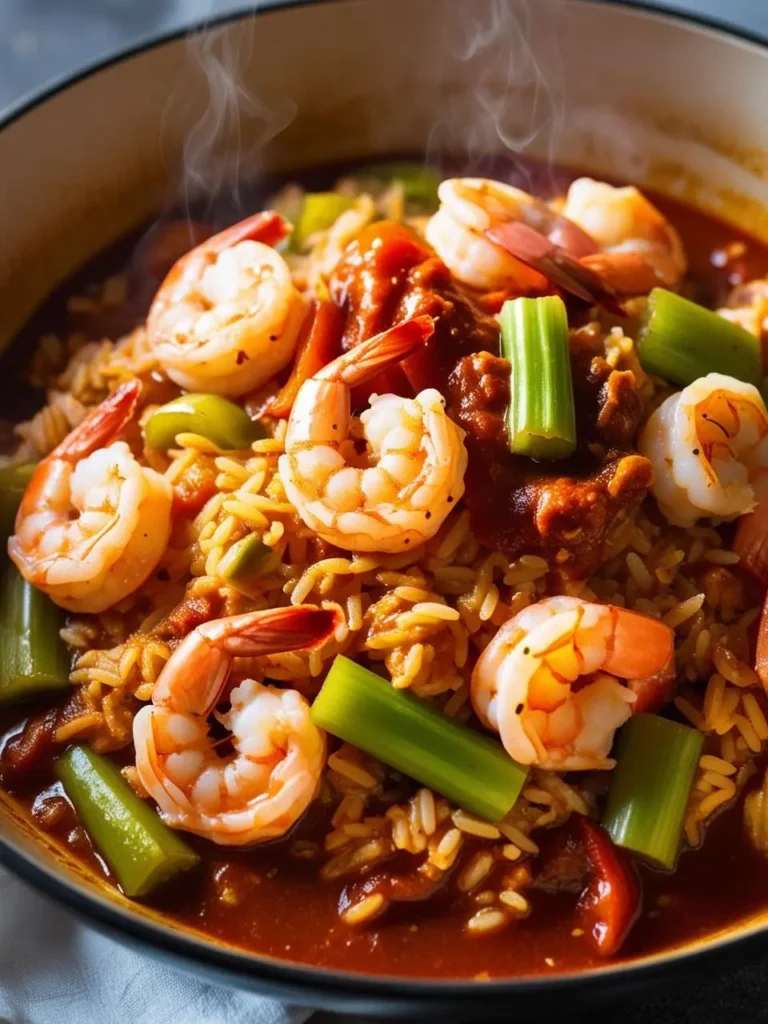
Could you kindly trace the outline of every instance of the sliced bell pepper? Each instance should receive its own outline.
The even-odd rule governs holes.
[[[287,382],[272,400],[265,410],[266,415],[279,418],[287,418],[302,384],[341,353],[341,338],[343,327],[343,318],[341,310],[333,302],[321,299],[313,302],[312,308],[303,325],[291,374]]]
[[[296,250],[301,250],[312,236],[331,227],[340,216],[355,205],[357,197],[334,192],[324,192],[320,193],[307,193],[304,197],[303,204],[294,228],[294,232],[291,238],[291,247]]]
[[[243,588],[243,592],[248,593],[248,585],[258,578],[264,571],[266,560],[272,553],[272,549],[265,545],[258,533],[253,532],[234,543],[218,563],[218,574],[237,590]]]
[[[591,943],[599,954],[609,957],[617,952],[626,938],[639,913],[641,896],[639,881],[631,862],[613,843],[604,830],[584,816],[580,816],[581,839],[584,845],[588,868],[588,882],[579,899],[577,906],[577,915]]]
[[[183,395],[161,406],[148,418],[143,428],[145,440],[149,447],[164,450],[175,446],[177,434],[192,433],[202,436],[222,450],[240,450],[248,448],[252,442],[265,436],[263,426],[252,421],[242,407],[219,395],[198,393]]]

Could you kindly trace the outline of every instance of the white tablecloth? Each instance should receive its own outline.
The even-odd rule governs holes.
[[[242,1024],[299,1024],[309,1016],[311,1011],[284,1007],[272,1000],[197,981],[194,977],[175,971],[94,932],[59,907],[42,898],[0,868],[0,1024]]]

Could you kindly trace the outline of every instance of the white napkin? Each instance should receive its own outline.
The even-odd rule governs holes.
[[[0,1024],[198,1024],[300,1024],[312,1013],[308,1010],[284,1007],[273,1000],[209,984],[174,970],[96,933],[0,868]]]

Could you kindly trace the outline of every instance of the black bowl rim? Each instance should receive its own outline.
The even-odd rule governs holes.
[[[128,941],[138,949],[150,949],[189,970],[193,965],[216,975],[220,981],[241,988],[255,990],[306,1005],[387,1010],[476,1011],[479,997],[485,1010],[495,1004],[511,1015],[514,1006],[506,1001],[510,996],[555,999],[571,996],[602,986],[604,994],[619,988],[639,991],[652,981],[658,983],[671,974],[701,977],[707,966],[743,965],[768,950],[768,925],[734,926],[733,931],[646,957],[575,972],[543,974],[478,982],[474,979],[436,980],[387,975],[369,975],[294,963],[211,942],[188,931],[174,932],[172,923],[162,924],[129,912],[110,899],[76,889],[62,876],[37,864],[0,836],[0,863],[31,886],[114,939]],[[55,79],[0,111],[0,133],[52,98],[81,81],[141,54],[238,20],[318,4],[339,4],[346,0],[265,0],[256,7],[244,7],[213,18],[198,20],[168,32],[155,33]],[[657,20],[696,26],[768,50],[768,37],[717,18],[680,11],[647,0],[587,0],[643,12]]]

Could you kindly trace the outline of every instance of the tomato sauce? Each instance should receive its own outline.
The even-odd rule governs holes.
[[[151,896],[151,904],[178,921],[247,950],[295,962],[370,973],[439,978],[491,978],[579,969],[605,963],[579,931],[574,913],[578,894],[565,886],[556,892],[534,885],[524,891],[533,907],[529,917],[485,938],[466,934],[467,897],[446,883],[427,901],[395,904],[384,916],[357,930],[343,923],[338,916],[346,882],[322,882],[317,878],[321,860],[297,856],[293,845],[298,838],[321,843],[329,826],[325,814],[314,806],[288,839],[249,850],[227,850],[190,838],[203,859],[200,867]],[[703,849],[684,852],[673,875],[638,865],[643,896],[640,916],[616,959],[625,960],[691,941],[768,908],[768,868],[744,836],[740,801],[708,824]],[[670,198],[651,197],[680,232],[690,260],[689,294],[708,305],[721,304],[732,285],[768,273],[768,248],[724,224]],[[46,755],[28,772],[5,776],[0,782],[17,796],[29,813],[98,871],[109,876],[71,809],[61,798]],[[2,362],[6,380],[20,371],[36,338],[46,330],[72,326],[65,309],[65,297],[129,264],[137,243],[134,237],[90,265],[54,295]],[[153,287],[177,251],[162,254],[162,266],[143,266],[129,286],[129,300],[109,322],[81,320],[80,329],[91,337],[114,334],[141,320]],[[512,167],[495,163],[476,170],[547,195],[563,190],[573,173],[519,162]],[[40,397],[25,386],[5,388],[8,418],[22,419]],[[0,712],[0,735],[13,736],[30,711],[23,708]],[[336,175],[335,169],[313,179],[311,187],[327,187]],[[462,864],[476,848],[472,840],[465,845]],[[508,862],[493,869],[499,874],[511,868]],[[493,875],[483,885],[499,888]],[[130,750],[120,760],[130,761]]]

